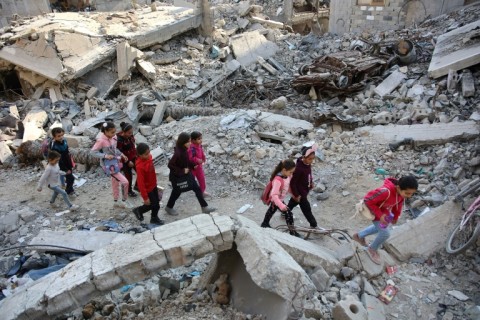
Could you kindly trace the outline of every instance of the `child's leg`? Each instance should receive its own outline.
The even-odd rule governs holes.
[[[383,243],[390,237],[390,230],[387,228],[380,228],[380,222],[378,221],[374,221],[373,223],[376,228],[377,228],[378,234],[372,244],[370,244],[370,248],[374,250],[378,250]]]
[[[60,183],[63,189],[64,187],[65,189],[65,177],[64,175],[60,175]]]
[[[113,197],[116,202],[119,198],[119,182],[117,178],[113,175],[111,175],[111,182]]]
[[[294,210],[292,209],[295,208],[298,204],[299,206],[299,202],[297,202],[292,198],[291,197],[287,205],[288,206],[290,210]]]
[[[171,209],[173,209],[174,206],[177,199],[178,199],[182,192],[181,193],[180,189],[175,187],[175,183],[173,180],[172,183],[173,188],[166,206]]]
[[[312,228],[316,228],[318,225],[316,220],[312,213],[311,206],[309,202],[307,197],[301,197],[300,202],[300,207],[302,212]]]
[[[115,188],[117,192],[117,200],[118,198],[118,186],[120,183],[122,190],[122,199],[125,200],[128,198],[128,190],[129,184],[127,179],[121,173],[117,173],[112,175],[113,179],[112,178],[112,182],[115,178],[117,182],[117,187]]]
[[[65,175],[66,185],[65,192],[66,190],[67,194],[70,194],[74,192],[73,186],[75,178],[74,177],[72,173],[70,174]]]
[[[206,202],[204,198],[203,193],[200,189],[200,188],[196,181],[194,180],[192,183],[192,190],[194,191],[197,198],[202,208],[207,207],[208,207],[208,203]]]
[[[372,235],[377,233],[378,231],[378,230],[374,223],[376,222],[372,221],[373,223],[373,224],[369,226],[362,230],[363,231],[358,232],[358,237],[361,239],[365,239],[366,236]]]
[[[72,204],[69,200],[67,193],[59,186],[56,186],[52,188],[55,192],[61,195],[62,195],[64,201],[67,205],[69,207],[73,206],[72,205]]]
[[[268,208],[263,221],[261,225],[261,227],[270,227],[269,222],[276,211],[277,211],[278,207],[272,202],[271,202]]]
[[[132,192],[132,168],[128,166],[128,162],[127,164],[124,164],[124,166],[122,168],[123,173],[129,184],[129,189],[128,187],[129,192]]]
[[[57,197],[58,193],[55,188],[50,187],[50,185],[47,187],[50,188],[53,192],[50,202],[50,203],[54,203]]]
[[[158,218],[158,214],[160,207],[159,201],[160,202],[158,195],[158,190],[156,186],[152,191],[148,193],[149,201],[150,199],[151,218]]]
[[[202,166],[200,166],[196,169],[194,170],[194,174],[198,181],[201,192],[204,193],[206,189],[206,184],[204,171]]]

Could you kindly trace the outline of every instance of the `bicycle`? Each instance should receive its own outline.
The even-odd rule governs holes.
[[[450,254],[458,254],[465,251],[470,246],[475,243],[476,240],[480,234],[480,195],[475,200],[464,213],[460,222],[453,230],[449,236],[446,243],[446,251]],[[462,197],[474,191],[478,191],[478,185],[473,184],[465,191],[460,192],[455,198],[456,202]]]

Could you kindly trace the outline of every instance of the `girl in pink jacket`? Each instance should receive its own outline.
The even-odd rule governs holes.
[[[294,224],[293,215],[291,211],[283,201],[288,193],[290,192],[290,182],[296,165],[293,160],[288,159],[282,161],[277,165],[272,173],[270,180],[272,183],[272,188],[270,194],[270,203],[261,226],[264,228],[271,228],[269,222],[275,212],[279,209],[283,212],[285,212],[285,216],[286,222],[290,230],[290,234],[297,237],[302,237],[294,229]]]
[[[122,163],[121,159],[127,161],[128,159],[121,151],[117,149],[117,141],[115,124],[112,122],[106,122],[102,124],[101,131],[97,138],[97,140],[91,150],[94,151],[95,156],[101,159],[101,165],[104,166],[104,160],[118,159],[118,166],[121,170]],[[112,173],[110,174],[111,178],[112,189],[114,201],[114,206],[117,206],[126,208],[130,208],[131,206],[127,201],[129,186],[128,180],[120,172]],[[119,195],[119,185],[122,189],[122,203],[118,203]]]

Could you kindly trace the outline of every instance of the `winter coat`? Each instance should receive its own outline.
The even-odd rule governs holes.
[[[45,184],[51,187],[59,186],[60,184],[60,175],[65,175],[65,172],[61,171],[59,167],[58,163],[54,165],[52,165],[48,164],[45,169],[45,170],[38,183],[37,188],[42,188]]]
[[[284,199],[290,191],[290,182],[292,178],[292,176],[290,176],[286,178],[282,176],[280,174],[276,176],[280,176],[283,180],[283,187],[282,189],[282,184],[280,180],[278,179],[273,179],[271,192],[270,194],[271,200],[281,211],[285,211],[287,207],[283,202]]]
[[[192,144],[188,150],[190,160],[197,165],[202,166],[204,161],[206,161],[206,157],[201,144],[190,143]]]
[[[117,134],[117,149],[121,151],[128,159],[128,161],[131,161],[135,163],[135,161],[137,157],[137,152],[135,143],[135,139],[133,135],[127,138],[119,134]]]
[[[172,181],[176,181],[178,177],[185,176],[185,169],[187,168],[191,170],[197,165],[192,162],[189,158],[187,149],[183,147],[174,147],[174,153],[172,157],[168,163],[168,168],[170,169],[169,180]]]
[[[387,178],[384,182],[383,186],[379,188],[370,191],[365,195],[364,199],[364,203],[375,216],[374,222],[380,220],[381,216],[389,214],[391,211],[394,215],[394,221],[397,221],[402,211],[404,198],[396,192],[396,186],[397,180],[393,178]]]
[[[311,165],[308,165],[303,162],[302,157],[299,157],[296,162],[296,167],[291,180],[290,185],[291,190],[294,197],[302,196],[302,198],[306,198],[310,190],[310,186],[313,185],[313,179],[312,174]]]
[[[137,159],[135,163],[136,167],[138,188],[140,192],[143,199],[145,200],[149,199],[147,194],[152,191],[156,187],[157,183],[157,179],[154,166],[152,155],[149,155],[149,159],[145,160],[139,157]]]
[[[94,145],[91,150],[96,152],[92,153],[96,157],[101,159],[101,164],[103,167],[103,160],[106,155],[112,155],[118,158],[123,155],[121,151],[117,148],[117,140],[116,135],[110,139],[103,133],[100,133]],[[119,168],[123,167],[121,161],[119,161]]]
[[[73,169],[74,166],[71,157],[66,139],[64,139],[60,142],[56,141],[57,140],[52,140],[52,142],[50,150],[57,151],[60,155],[60,159],[58,164],[61,171],[68,171]]]

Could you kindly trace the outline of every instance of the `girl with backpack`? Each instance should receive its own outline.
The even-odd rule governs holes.
[[[111,176],[112,191],[114,200],[114,206],[119,207],[128,208],[133,207],[127,202],[129,182],[120,172],[116,172],[115,168],[122,168],[122,159],[127,162],[128,158],[117,148],[117,141],[115,123],[108,121],[102,124],[101,133],[97,136],[97,140],[91,150],[95,152],[92,154],[100,159],[102,167],[105,167],[105,161],[110,160],[107,170],[115,170],[112,172],[105,172]],[[122,203],[118,203],[119,195],[119,186],[122,190]]]
[[[135,170],[135,163],[137,156],[137,152],[135,143],[135,139],[133,135],[133,127],[130,123],[121,122],[120,125],[121,131],[117,135],[117,148],[126,156],[128,160],[123,164],[122,171],[129,183],[128,192],[129,197],[135,197],[138,195],[132,190],[133,182],[132,184],[133,176],[133,170]]]
[[[373,224],[359,232],[354,234],[352,238],[363,246],[367,248],[367,252],[372,261],[377,264],[381,264],[381,260],[378,251],[380,247],[390,236],[390,232],[388,227],[389,223],[396,224],[402,212],[404,199],[412,197],[418,188],[418,182],[414,176],[404,176],[399,179],[391,178],[385,179],[383,186],[379,188],[369,191],[364,198],[364,203],[371,213],[375,216],[372,222]],[[368,235],[378,234],[372,244],[368,245],[365,239]]]
[[[295,169],[295,162],[290,159],[282,161],[276,166],[271,175],[270,180],[272,183],[272,187],[270,193],[270,203],[261,226],[264,228],[271,228],[269,223],[272,217],[278,208],[281,212],[285,212],[286,218],[285,216],[286,222],[290,230],[290,234],[297,237],[301,237],[299,233],[294,230],[294,224],[293,215],[291,211],[283,201],[290,189],[290,182],[292,178],[292,175]]]
[[[166,212],[171,215],[179,215],[173,207],[174,207],[176,201],[183,192],[193,190],[201,207],[202,213],[210,213],[216,210],[215,208],[208,207],[208,203],[204,199],[203,194],[192,173],[192,170],[198,165],[191,161],[188,154],[188,149],[191,144],[190,134],[183,132],[178,136],[174,150],[174,154],[168,163],[168,167],[170,170],[169,179],[172,185],[172,192],[165,208]]]

